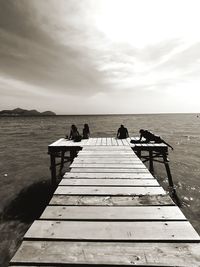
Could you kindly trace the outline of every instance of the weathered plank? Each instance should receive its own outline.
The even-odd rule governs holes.
[[[97,173],[149,173],[149,171],[144,167],[142,168],[137,169],[135,168],[130,169],[120,168],[73,168],[72,167],[71,172],[76,172],[76,173],[80,172]]]
[[[124,145],[121,139],[116,139],[118,146],[124,146]]]
[[[117,164],[113,163],[91,163],[93,164],[87,163],[73,163],[69,166],[72,168],[112,168],[110,169],[115,168],[120,169],[118,168],[127,169],[142,169],[146,168],[144,164],[142,163],[138,163],[139,162],[130,164],[120,163]]]
[[[131,196],[140,195],[159,195],[166,194],[162,187],[118,187],[92,186],[78,186],[74,187],[70,186],[58,186],[54,194],[75,195],[133,195]]]
[[[83,146],[88,145],[89,141],[89,139],[82,139],[81,142],[78,142],[79,146]],[[76,141],[75,143],[77,143]]]
[[[121,159],[123,160],[119,159],[114,160],[116,159],[105,158],[107,159],[103,158],[98,159],[94,158],[95,159],[91,158],[83,159],[75,158],[77,159],[74,159],[73,163],[78,164],[109,164],[109,165],[114,164],[120,164],[118,165],[124,164],[128,164],[133,166],[133,164],[142,164],[144,163],[140,163],[142,162],[138,160],[140,159]],[[143,166],[145,166],[144,164]]]
[[[107,206],[109,207],[95,206],[82,206],[84,207],[76,206],[47,206],[47,207],[39,219],[58,220],[122,220],[120,221],[127,220],[145,220],[149,221],[158,220],[160,221],[165,220],[187,220],[183,214],[178,207],[174,206],[167,207],[165,206],[147,206],[139,207],[141,206],[133,207],[115,207]]]
[[[99,156],[95,157],[88,155],[90,156],[84,157],[80,157],[79,156],[78,161],[83,161],[85,162],[88,158],[88,163],[96,161],[94,162],[97,163],[101,163],[105,162],[105,161],[109,163],[109,161],[111,162],[115,161],[114,163],[122,162],[122,163],[126,162],[131,163],[137,162],[141,162],[142,161],[138,161],[138,159],[134,157],[124,157],[122,158],[118,156]]]
[[[97,139],[98,138],[88,138],[90,139],[86,139],[88,140],[87,144],[88,145],[84,147],[87,149],[87,147],[94,146],[96,145]]]
[[[113,145],[115,146],[109,145],[105,146],[107,147],[103,146],[88,146],[83,148],[83,151],[106,151],[104,150],[109,151],[132,151],[132,153],[134,153],[131,147],[129,146],[119,146]],[[107,143],[110,143],[112,140],[108,138],[107,139]]]
[[[101,146],[102,144],[102,140],[101,139],[103,138],[97,138],[96,145],[97,146]]]
[[[141,162],[141,160],[137,158],[133,157],[129,158],[129,157],[122,158],[118,157],[92,157],[88,156],[90,157],[80,157],[74,158],[74,161],[72,162],[77,162],[94,163],[125,163],[131,164],[132,163]]]
[[[118,144],[116,140],[116,138],[112,138],[111,140],[112,146],[118,146]]]
[[[150,179],[154,178],[151,174],[150,172],[144,173],[139,172],[137,173],[88,173],[84,172],[80,173],[72,172],[66,172],[63,178],[91,178],[95,179],[104,178],[117,178],[124,179],[122,178],[131,179],[141,179],[139,178],[146,179]]]
[[[123,145],[129,147],[130,146],[128,141],[126,140],[128,139],[121,139],[121,140],[123,144]]]
[[[107,137],[107,147],[110,147],[112,145],[111,138],[112,137]]]
[[[79,158],[92,158],[90,157],[95,158],[93,157],[98,158],[116,158],[114,159],[122,158],[120,159],[125,158],[123,159],[132,158],[139,158],[136,155],[132,154],[133,155],[129,154],[124,154],[123,156],[119,154],[98,154],[94,155],[90,154],[85,155],[81,154],[80,153]]]
[[[78,154],[81,155],[96,155],[94,156],[99,155],[115,155],[117,154],[121,156],[126,155],[132,155],[130,156],[136,155],[132,152],[134,151],[121,151],[123,150],[118,151],[114,151],[106,150],[106,149],[101,151],[97,150],[99,151],[89,150],[80,150]]]
[[[102,137],[101,139],[101,143],[103,147],[105,145],[106,146],[107,145],[107,141],[106,137]]]
[[[60,142],[61,143],[66,139],[63,138],[61,138],[59,139],[51,144],[50,143],[49,147],[53,147],[60,146]]]
[[[67,178],[69,179],[62,179],[62,180],[59,185],[61,186],[65,185],[70,186],[94,186],[123,186],[159,186],[159,184],[156,179],[107,179],[109,178],[105,179],[86,179],[71,179]]]
[[[99,221],[50,221],[36,220],[29,229],[25,235],[25,239],[28,238],[46,239],[53,240],[51,239],[62,240],[106,240],[113,241],[111,240],[138,241],[154,241],[158,240],[163,241],[200,241],[200,237],[199,236],[189,222],[185,221],[173,221],[159,222],[155,221],[153,222],[147,221],[149,222],[123,221],[124,222],[113,221],[109,222],[105,221],[97,222]]]
[[[83,205],[90,206],[88,205],[95,206],[140,206],[144,205],[145,206],[151,205],[159,206],[163,205],[164,206],[175,205],[171,198],[167,195],[151,195],[133,196],[135,197],[129,196],[83,196],[85,195],[80,196],[60,195],[54,195],[50,202],[50,205],[70,205],[85,206]]]
[[[107,152],[123,152],[121,153],[126,152],[130,152],[134,154],[136,153],[134,152],[133,148],[126,146],[116,146],[118,145],[114,146],[102,146],[98,145],[100,146],[94,146],[96,147],[90,146],[84,146],[81,151],[84,152],[100,152],[98,153]]]
[[[163,243],[127,242],[123,243],[117,242],[82,242],[44,241],[24,241],[12,260],[12,264],[28,263],[31,264],[41,264],[47,266],[53,266],[59,263],[63,265],[74,264],[87,264],[92,266],[101,265],[114,265],[121,266],[125,265],[144,266],[191,266],[195,267],[199,266],[200,258],[200,243],[182,243],[178,242],[174,243]]]

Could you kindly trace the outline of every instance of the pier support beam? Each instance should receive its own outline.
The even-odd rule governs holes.
[[[165,153],[163,153],[163,161],[166,169],[169,185],[169,186],[173,188],[174,186],[171,173],[170,168],[168,163],[167,154]]]
[[[153,159],[153,151],[150,150],[149,153],[149,170],[153,176],[154,172]]]
[[[50,167],[51,173],[51,178],[52,186],[55,187],[56,187],[56,182],[57,184],[56,179],[56,157],[55,153],[51,152],[53,153],[50,153],[50,165],[51,163]]]

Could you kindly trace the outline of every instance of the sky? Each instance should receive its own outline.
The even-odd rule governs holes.
[[[19,107],[27,109],[36,109],[40,111],[50,110],[60,114],[115,114],[200,112],[200,18],[199,14],[200,6],[200,0],[40,0],[0,0],[0,110]]]

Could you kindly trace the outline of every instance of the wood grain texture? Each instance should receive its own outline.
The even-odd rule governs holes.
[[[73,168],[71,169],[71,173],[75,172],[78,173],[78,172],[85,173],[116,173],[124,173],[122,174],[129,173],[149,173],[149,172],[145,167],[141,168],[134,168],[130,169],[122,168],[91,168],[87,167],[89,168]]]
[[[53,195],[53,196],[50,202],[50,205],[69,205],[82,206],[86,205],[87,206],[153,206],[151,205],[158,206],[162,206],[160,205],[167,206],[173,206],[175,205],[171,198],[167,195],[147,195],[133,196],[135,197],[129,196],[97,196],[89,195],[91,196],[81,195],[75,196],[67,195]]]
[[[111,168],[112,170],[112,168],[133,169],[142,169],[146,168],[144,164],[142,163],[138,163],[139,162],[130,164],[124,163],[92,163],[73,163],[69,166],[72,168]]]
[[[154,178],[151,174],[150,172],[143,173],[139,172],[133,173],[89,173],[83,172],[79,173],[75,172],[66,172],[63,178],[90,178],[94,179],[105,178],[109,178],[132,179],[141,179],[139,178],[146,179],[150,179]]]
[[[107,179],[109,178],[101,179],[71,179],[67,178],[69,179],[62,179],[60,183],[58,184],[61,186],[84,186],[123,186],[121,187],[128,186],[159,186],[159,185],[156,179]]]
[[[162,187],[118,187],[92,186],[78,186],[74,187],[70,186],[58,186],[54,194],[76,195],[133,195],[131,196],[140,195],[159,195],[166,194]]]
[[[105,221],[97,222],[99,221],[47,221],[39,220],[34,222],[25,235],[25,239],[27,238],[31,238],[55,240],[106,240],[143,241],[154,241],[158,240],[163,241],[200,241],[200,238],[193,228],[189,222],[185,221],[180,221],[172,222],[174,221],[160,222],[139,222],[131,221],[133,222],[122,221],[124,222],[113,221],[109,222]]]
[[[94,157],[96,158],[91,157],[87,158],[88,157],[80,158],[79,157],[74,159],[73,163],[86,163],[90,164],[94,163],[96,164],[100,163],[102,164],[104,163],[119,164],[117,163],[122,164],[122,163],[124,164],[141,163],[141,160],[137,158],[124,158],[126,159],[118,158],[107,158],[99,157],[101,158]]]
[[[115,207],[107,206],[109,207],[93,206],[95,207],[87,206],[83,207],[77,206],[72,207],[72,206],[68,207],[64,206],[47,206],[45,210],[39,219],[62,220],[77,220],[75,219],[84,220],[133,220],[145,220],[149,221],[158,220],[160,221],[165,220],[187,220],[183,214],[180,209],[174,206],[167,207],[165,206],[149,206],[139,207],[141,206],[133,207]]]
[[[15,256],[12,260],[12,264],[19,263],[17,264],[24,263],[34,264],[46,264],[43,266],[54,266],[58,263],[65,264],[90,264],[91,266],[96,265],[112,265],[123,266],[121,265],[148,266],[189,266],[195,267],[199,266],[200,258],[200,244],[192,243],[162,243],[128,242],[123,243],[117,242],[77,242],[35,241],[33,242],[29,241],[24,241]]]

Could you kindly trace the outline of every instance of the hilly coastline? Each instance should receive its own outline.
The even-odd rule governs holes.
[[[29,110],[18,108],[11,110],[4,110],[0,111],[0,116],[54,116],[57,114],[51,111],[40,112],[36,110]]]

